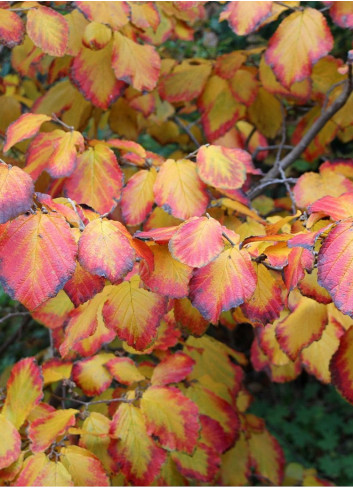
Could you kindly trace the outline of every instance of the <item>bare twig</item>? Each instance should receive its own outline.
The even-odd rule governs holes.
[[[70,126],[65,123],[60,119],[57,117],[55,113],[52,113],[52,117],[51,115],[53,121],[61,125],[68,130],[72,132],[75,128],[72,126]]]
[[[232,245],[233,248],[235,245],[235,244],[229,236],[224,232],[222,232],[222,236]],[[207,213],[205,214],[208,219],[211,219],[211,216]]]
[[[250,142],[250,141],[252,137],[256,131],[256,127],[254,126],[251,130],[247,137],[244,145],[244,149],[247,150],[248,150],[248,149]]]
[[[283,171],[287,168],[299,157],[325,125],[346,103],[353,89],[352,72],[352,61],[348,65],[349,70],[348,75],[343,92],[338,97],[321,115],[313,124],[309,130],[305,134],[297,145],[280,161],[279,165],[272,167],[270,171],[248,192],[248,198],[252,199],[259,195],[261,189],[264,183],[277,178],[281,173],[279,166]]]
[[[110,399],[105,399],[93,401],[83,401],[81,400],[68,397],[64,397],[56,395],[57,394],[52,393],[51,395],[55,398],[63,402],[68,401],[76,403],[85,406],[86,408],[90,406],[90,405],[105,404],[110,404],[116,402],[122,402],[130,404],[137,400],[137,398],[131,399],[127,399],[123,397]]]
[[[0,319],[0,323],[2,323],[9,319],[13,317],[20,316],[28,316],[31,314],[28,312],[13,312],[11,313],[10,313]]]
[[[195,137],[190,130],[188,126],[184,125],[182,121],[176,116],[175,116],[172,118],[175,122],[189,137],[193,142],[198,149],[201,146],[197,139]]]
[[[284,2],[278,1],[273,2],[278,5],[282,6],[289,10],[294,11],[294,12],[302,10],[302,8],[301,7],[297,7],[291,6]]]
[[[201,146],[199,147],[197,149],[185,156],[185,159],[188,159],[196,156]],[[203,145],[202,146],[207,147],[211,145],[208,143]]]
[[[267,146],[258,146],[255,150],[252,155],[252,159],[255,160],[258,154],[263,151],[267,151],[274,150],[279,148],[279,145],[271,145]],[[291,145],[282,145],[282,149],[293,149],[293,146]]]

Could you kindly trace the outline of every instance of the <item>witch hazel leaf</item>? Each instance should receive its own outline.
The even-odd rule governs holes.
[[[115,154],[105,144],[99,143],[77,156],[77,167],[70,177],[65,180],[64,189],[64,194],[78,203],[83,203],[88,205],[101,214],[104,214],[111,211],[120,197],[123,183],[123,174],[118,164]]]
[[[73,445],[62,448],[60,452],[60,460],[71,476],[75,486],[82,486],[105,487],[110,485],[108,476],[107,475],[102,464],[98,458],[88,450],[78,446]]]
[[[99,4],[101,3],[86,1],[78,1],[76,4],[78,8],[84,15],[88,19],[103,24],[107,24],[115,30],[118,30],[125,26],[129,21],[129,15],[130,11],[128,3],[124,1],[118,2]]]
[[[74,425],[76,421],[75,416],[78,412],[76,409],[62,409],[53,412],[42,418],[38,418],[29,425],[28,432],[28,436],[31,441],[31,449],[33,453],[38,453],[45,450],[55,441],[57,437],[63,435],[69,427]]]
[[[297,81],[302,80],[310,75],[313,64],[328,53],[333,48],[333,39],[324,16],[321,12],[312,8],[306,8],[300,11],[297,11],[291,14],[283,20],[270,40],[265,56],[267,64],[270,64],[280,82],[286,87],[288,87]]]
[[[34,184],[32,178],[26,174],[23,170],[17,167],[0,163],[0,225],[29,210],[33,203]]]
[[[156,180],[154,187],[155,200],[158,205],[175,217],[182,219],[187,219],[194,216],[199,216],[203,214],[207,207],[209,199],[206,190],[206,186],[198,177],[195,164],[189,160],[185,159],[176,161],[169,158],[161,167]]]
[[[124,340],[131,346],[138,350],[144,350],[151,344],[156,337],[157,332],[157,328],[167,308],[167,298],[161,296],[157,294],[143,289],[139,287],[140,280],[138,276],[134,276],[130,281],[126,281],[116,286],[109,286],[110,293],[107,300],[103,308],[103,315],[106,325],[111,329],[115,331],[120,339]]]
[[[72,367],[72,363],[67,361],[62,360],[57,358],[53,358],[43,363],[42,368],[43,378],[43,382],[45,385],[59,381],[65,379],[69,379],[71,376]]]
[[[153,241],[161,245],[167,244],[176,232],[180,226],[169,226],[171,227],[154,228],[149,231],[137,231],[134,236],[138,239],[143,240],[149,241]]]
[[[15,427],[9,419],[3,414],[5,413],[0,413],[0,428],[2,436],[0,443],[0,469],[8,467],[17,460],[20,455],[21,451],[21,439],[20,435]]]
[[[69,26],[65,17],[51,8],[44,6],[39,6],[39,7],[29,9],[27,16],[27,34],[36,46],[40,48],[47,54],[60,57],[64,55],[66,51],[69,35]]]
[[[61,462],[56,462],[52,461],[43,453],[38,453],[34,455],[31,455],[25,460],[20,473],[14,485],[18,487],[30,486],[37,487],[48,487],[57,486],[62,487],[73,486],[74,484],[70,475]]]
[[[25,28],[23,22],[19,16],[15,12],[8,10],[4,9],[0,9],[0,43],[5,45],[10,48],[22,43],[25,31]]]
[[[331,381],[332,383],[340,393],[344,397],[351,403],[353,403],[353,361],[352,363],[353,355],[353,327],[350,327],[341,338],[340,341],[339,347],[333,356],[330,363]]]
[[[14,122],[9,126],[6,132],[6,140],[4,146],[3,151],[6,152],[13,146],[24,139],[28,139],[36,135],[40,128],[43,123],[51,120],[51,117],[43,114],[36,114],[26,113],[21,116]]]
[[[52,213],[44,214],[38,212],[29,216],[22,215],[11,222],[6,228],[0,242],[1,257],[0,264],[0,280],[4,288],[14,299],[18,300],[30,310],[34,309],[51,297],[55,296],[74,272],[77,247],[69,226],[64,219]],[[44,277],[40,281],[37,277]]]
[[[13,366],[7,385],[7,394],[2,413],[6,418],[10,420],[17,429],[20,428],[34,407],[39,403],[43,396],[43,383],[41,371],[33,357],[29,357],[21,360]]]
[[[320,249],[318,256],[318,283],[329,292],[336,306],[343,314],[347,314],[353,317],[352,296],[352,270],[351,265],[353,253],[352,219],[347,221],[340,222],[328,235]]]
[[[110,42],[112,35],[111,29],[107,26],[96,21],[92,21],[86,26],[82,40],[83,45],[86,47],[94,50],[98,50],[103,48]]]
[[[161,62],[159,55],[153,46],[139,44],[118,32],[114,32],[112,58],[111,64],[117,79],[124,81],[132,85],[136,90],[143,91],[150,91],[154,89],[157,83],[159,75]]]
[[[84,139],[81,133],[77,131],[73,131],[65,132],[60,130],[56,130],[57,137],[54,144],[54,149],[47,163],[48,166],[47,171],[53,178],[59,178],[70,175],[76,166],[77,160],[77,150],[83,151],[84,147]]]
[[[141,410],[131,404],[124,403],[119,406],[112,420],[110,434],[112,440],[109,449],[110,454],[119,465],[123,473],[132,484],[137,485],[150,485],[159,472],[161,467],[165,460],[167,455],[166,451],[157,446],[154,440],[148,435],[144,419]]]
[[[116,357],[110,353],[100,353],[92,357],[75,363],[72,372],[73,379],[86,395],[91,396],[95,396],[100,394],[108,388],[112,381],[112,376],[108,369],[104,365],[110,360]]]
[[[271,15],[272,5],[272,1],[260,1],[250,2],[234,1],[229,3],[220,15],[220,21],[224,20],[228,20],[229,23],[234,32],[239,36],[243,36],[255,31],[259,28],[265,19]]]
[[[125,224],[129,226],[134,226],[142,223],[151,211],[154,200],[153,186],[157,175],[155,168],[151,168],[150,170],[141,170],[131,177],[123,190],[121,202],[120,203]]]
[[[115,358],[108,361],[105,366],[110,372],[117,381],[124,385],[128,385],[145,380],[145,376],[140,372],[135,364],[132,359],[125,357],[121,358]]]
[[[233,149],[221,146],[211,145],[207,146],[201,146],[197,154],[197,161],[198,173],[200,177],[204,182],[217,188],[236,189],[242,187],[246,177],[247,164],[252,165],[251,155],[246,151],[237,148]]]
[[[313,203],[308,207],[308,213],[311,214],[315,212],[319,212],[329,216],[332,220],[336,221],[348,218],[353,217],[353,192],[348,192],[350,193],[345,193],[338,197],[334,197],[329,195],[321,198]]]
[[[198,408],[193,402],[182,394],[180,390],[174,387],[152,386],[145,391],[141,400],[141,410],[146,421],[147,430],[148,434],[157,436],[162,446],[167,449],[172,450],[177,450],[192,454],[199,435]]]
[[[220,255],[207,265],[194,271],[194,274],[190,282],[190,296],[193,306],[197,308],[206,319],[215,324],[216,324],[222,311],[226,311],[243,303],[246,299],[250,299],[256,288],[256,275],[249,254],[244,250],[239,250],[237,245],[222,252]]]
[[[153,254],[154,260],[154,266],[152,271],[146,262],[142,262],[140,266],[140,275],[142,280],[151,291],[173,298],[181,298],[187,296],[189,292],[189,282],[191,278],[193,270],[191,267],[173,258],[166,245],[153,245],[149,248]]]
[[[222,252],[224,246],[224,242],[222,236],[222,228],[219,222],[213,218],[199,217],[193,217],[183,223],[172,237],[169,243],[169,249],[173,257],[183,263],[192,267],[201,267],[206,265]]]
[[[288,263],[284,269],[284,279],[287,290],[289,291],[293,290],[304,277],[305,271],[309,271],[310,272],[313,268],[315,259],[314,255],[312,251],[304,248],[298,247],[294,247],[290,252],[288,256]]]
[[[176,321],[183,327],[187,329],[191,334],[195,336],[199,336],[203,335],[209,326],[209,322],[205,319],[203,317],[199,311],[193,306],[188,298],[183,298],[174,301],[174,312]]]
[[[193,481],[197,481],[210,484],[212,483],[219,470],[221,461],[219,455],[214,448],[212,448],[203,443],[198,443],[194,452],[190,455],[185,453],[175,452],[171,452],[171,457],[180,473],[185,477]]]
[[[150,382],[154,385],[159,385],[163,386],[172,383],[178,383],[191,373],[195,362],[191,357],[182,352],[177,352],[174,354],[172,354],[164,358],[155,368]]]
[[[108,452],[108,447],[111,440],[109,434],[111,424],[111,420],[102,414],[97,412],[91,412],[89,417],[85,419],[82,425],[82,430],[83,432],[80,437],[80,446],[87,449],[97,457],[102,463],[105,469],[109,472],[114,472],[114,468],[115,464]]]
[[[64,286],[64,290],[72,302],[76,307],[92,298],[97,294],[102,291],[105,284],[105,278],[97,275],[93,275],[82,267],[78,261],[76,265],[75,271],[73,275]]]
[[[36,308],[31,314],[34,319],[48,328],[53,330],[62,326],[67,319],[69,314],[74,308],[73,304],[67,295],[63,290],[60,290],[58,294],[53,298],[49,299]]]
[[[284,474],[284,464],[285,462],[283,450],[277,440],[265,429],[261,432],[252,432],[250,438],[248,441],[251,460],[253,466],[256,474],[258,474],[275,485],[279,485],[282,483]]]
[[[78,250],[78,259],[80,263],[86,270],[95,275],[106,277],[112,282],[116,282],[123,277],[133,268],[135,253],[128,239],[125,235],[128,232],[120,222],[104,219],[97,219],[90,222],[85,228],[79,241]]]
[[[116,336],[115,330],[108,329],[104,322],[102,318],[102,314],[101,309],[103,304],[102,302],[97,314],[98,320],[97,327],[93,334],[86,338],[84,338],[75,343],[74,350],[82,357],[90,357],[97,353],[101,349],[103,345],[108,344],[113,341]]]

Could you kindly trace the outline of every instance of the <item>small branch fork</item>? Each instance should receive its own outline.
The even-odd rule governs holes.
[[[284,171],[299,157],[325,125],[346,103],[353,90],[353,83],[352,70],[353,56],[349,54],[348,61],[348,77],[345,83],[345,87],[342,92],[334,102],[326,109],[322,112],[319,118],[315,121],[311,127],[305,134],[299,143],[283,158],[278,161],[271,169],[247,194],[250,199],[252,199],[258,196],[263,188],[277,180],[279,176],[282,176],[281,182],[285,181],[289,184],[289,179],[283,179]],[[281,151],[285,146],[280,144]],[[282,142],[283,140],[283,132],[282,134]]]

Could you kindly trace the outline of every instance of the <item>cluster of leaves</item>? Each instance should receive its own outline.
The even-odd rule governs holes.
[[[0,8],[0,36],[9,56],[0,87],[0,130],[4,137],[0,170],[0,280],[6,292],[30,311],[32,317],[51,331],[50,357],[39,364],[29,355],[14,365],[2,396],[0,456],[0,481],[12,485],[169,485],[206,484],[244,485],[254,477],[266,484],[281,485],[284,475],[284,453],[261,419],[247,412],[253,398],[242,383],[247,357],[205,334],[210,324],[222,324],[231,329],[244,322],[255,328],[250,360],[256,370],[267,372],[274,383],[294,380],[304,368],[324,383],[332,383],[353,403],[353,341],[351,287],[352,280],[353,160],[326,161],[317,172],[306,172],[298,180],[284,173],[302,154],[308,164],[325,154],[334,139],[348,144],[352,137],[352,63],[331,55],[334,44],[328,21],[344,28],[353,28],[352,2],[326,3],[323,11],[297,2],[232,2],[218,7],[218,22],[227,21],[234,34],[244,37],[273,22],[278,24],[268,41],[208,58],[174,59],[170,53],[170,42],[189,41],[208,18],[206,2],[2,2]],[[141,145],[144,139],[175,148],[168,158]],[[276,200],[261,194],[269,185],[285,187],[287,196]],[[302,479],[323,483],[318,477],[303,472]]]

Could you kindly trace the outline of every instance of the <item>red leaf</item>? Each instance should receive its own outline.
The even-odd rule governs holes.
[[[24,171],[17,167],[0,163],[0,225],[29,210],[33,203],[34,184],[31,178]]]
[[[32,137],[39,131],[40,127],[43,123],[51,120],[51,117],[43,114],[35,114],[27,113],[22,115],[7,128],[6,135],[6,141],[4,145],[3,151],[6,152],[14,145],[21,141]]]
[[[16,45],[22,43],[23,38],[25,30],[24,25],[20,17],[14,12],[4,9],[0,9],[0,40],[1,44],[5,44],[7,47],[12,48]]]
[[[175,354],[172,354],[164,358],[155,368],[150,382],[154,385],[161,385],[161,386],[172,383],[177,383],[184,379],[192,371],[195,361],[184,353],[180,352],[176,352]]]

